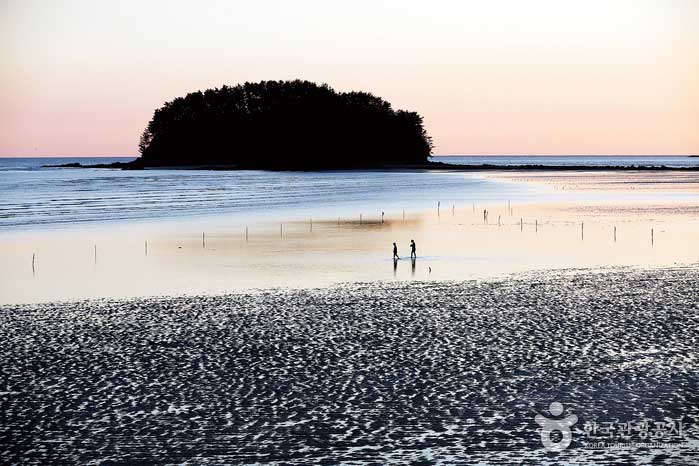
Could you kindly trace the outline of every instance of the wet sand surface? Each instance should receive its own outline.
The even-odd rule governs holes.
[[[638,464],[649,460],[661,464],[699,464],[699,352],[698,265],[647,269],[619,268],[530,272],[500,280],[449,282],[379,282],[303,290],[284,290],[211,296],[88,301],[0,307],[0,413],[0,463],[122,463],[126,462],[196,464],[262,463],[297,464],[378,463],[510,464],[524,462],[560,464]],[[587,450],[582,445],[584,422],[639,422],[643,420],[683,419],[688,443],[664,449]],[[559,454],[543,451],[534,417],[555,400],[578,417],[572,446]]]
[[[699,173],[695,171],[679,171],[670,173],[661,171],[593,171],[578,171],[519,171],[488,174],[488,178],[518,182],[546,184],[552,186],[557,190],[580,191],[645,191],[656,192],[660,191],[680,193],[699,193]]]
[[[559,268],[621,266],[660,267],[699,262],[699,204],[698,200],[645,202],[611,199],[540,203],[536,204],[502,203],[483,205],[442,203],[441,208],[426,212],[403,212],[387,211],[382,222],[380,212],[365,212],[362,218],[302,219],[277,223],[238,224],[235,219],[202,220],[199,224],[156,225],[151,227],[125,226],[93,231],[72,230],[18,233],[0,236],[0,305],[90,298],[219,293],[276,287],[302,288],[328,286],[344,282],[367,282],[377,280],[459,280],[493,278],[516,272]],[[413,238],[417,244],[417,261],[410,262],[408,243]],[[392,243],[396,241],[402,260],[395,263],[391,260]],[[483,211],[488,209],[488,219],[484,222]]]

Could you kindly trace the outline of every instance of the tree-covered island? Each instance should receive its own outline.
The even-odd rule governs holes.
[[[141,137],[139,146],[141,157],[130,164],[131,168],[175,166],[226,166],[240,168],[285,169],[367,168],[394,165],[426,165],[433,143],[424,128],[422,116],[414,112],[393,109],[390,103],[367,92],[336,92],[326,84],[318,85],[308,81],[266,81],[229,86],[190,93],[166,103],[156,110]]]

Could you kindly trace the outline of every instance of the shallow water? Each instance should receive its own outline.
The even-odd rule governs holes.
[[[0,228],[6,230],[113,223],[208,216],[236,215],[239,219],[326,217],[357,215],[397,209],[417,210],[434,207],[438,201],[446,203],[468,201],[480,202],[541,197],[540,190],[521,184],[506,183],[461,174],[432,171],[343,171],[309,172],[160,170],[130,171],[103,169],[50,169],[37,166],[42,163],[68,163],[77,159],[17,161],[13,164],[4,159],[0,160],[0,191]]]
[[[398,210],[418,211],[435,207],[439,201],[444,206],[469,203],[486,204],[512,200],[520,203],[544,201],[551,197],[550,190],[524,183],[508,183],[498,179],[462,173],[447,173],[434,170],[424,171],[337,171],[315,172],[218,171],[164,170],[130,171],[103,169],[76,169],[42,168],[43,165],[79,162],[86,164],[133,160],[130,158],[34,158],[14,159],[0,158],[0,231],[52,228],[120,223],[148,222],[161,219],[188,219],[206,216],[235,216],[241,221],[272,219],[328,218],[370,215],[383,211]],[[454,158],[436,157],[435,160],[459,163],[492,163],[506,165],[514,163],[575,164],[622,164],[617,158],[573,157],[537,159],[504,157],[498,158],[458,157]],[[699,164],[699,158],[683,158],[682,163]],[[625,160],[630,164],[639,164],[638,158]],[[656,159],[647,158],[648,164],[658,164]],[[671,165],[669,158],[663,158],[663,164]],[[566,197],[559,193],[556,198]]]
[[[636,204],[621,203],[520,205],[503,203],[488,207],[488,223],[484,222],[482,207],[460,205],[419,213],[395,211],[387,211],[382,224],[380,212],[358,218],[300,220],[285,222],[258,222],[242,226],[236,216],[193,219],[145,225],[126,225],[85,231],[77,229],[34,231],[0,235],[0,303],[40,302],[95,297],[117,297],[214,293],[272,287],[299,288],[326,286],[341,282],[389,280],[440,280],[496,277],[507,273],[547,268],[590,267],[621,265],[652,267],[699,261],[699,214],[698,203]],[[413,264],[409,258],[408,242],[416,240],[418,258]],[[391,257],[392,243],[396,242],[402,259],[393,264]]]
[[[40,302],[95,297],[120,297],[223,292],[256,288],[326,286],[341,282],[428,279],[432,280],[480,278],[533,269],[619,265],[654,267],[699,261],[699,211],[699,173],[655,173],[625,172],[545,174],[539,177],[529,173],[488,174],[429,171],[299,172],[151,170],[143,171],[52,169],[25,169],[0,173],[3,202],[0,213],[0,303]],[[413,265],[409,261],[391,262],[391,245],[394,240],[405,257],[410,239],[417,241],[419,260]],[[490,212],[486,223],[483,210]]]

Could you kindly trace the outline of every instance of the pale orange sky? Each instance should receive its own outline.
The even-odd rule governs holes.
[[[136,155],[138,139],[154,110],[168,100],[195,90],[248,81],[298,78],[327,83],[339,91],[367,90],[390,101],[394,107],[419,111],[434,142],[436,154],[699,154],[699,0],[566,0],[417,2],[413,1],[294,2],[176,1],[76,1],[0,0],[0,156],[55,156]]]

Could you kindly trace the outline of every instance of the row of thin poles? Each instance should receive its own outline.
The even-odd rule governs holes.
[[[484,208],[483,215],[483,221],[487,226],[489,223],[489,211]],[[614,225],[613,232],[613,239],[615,243],[617,240],[617,227]],[[510,215],[513,215],[513,210],[510,199],[508,201],[508,211]],[[581,222],[581,239],[584,240],[584,222]],[[654,228],[651,228],[651,245],[654,245]],[[437,215],[440,216],[441,201],[438,201],[437,206]],[[523,223],[523,218],[520,218],[520,231],[523,231],[524,221]],[[539,224],[538,219],[535,219],[535,232],[538,232],[538,226]],[[501,215],[498,215],[498,219],[497,224],[499,228],[501,225]],[[455,216],[455,204],[452,204],[452,216]],[[475,203],[472,203],[472,210],[475,215],[476,208]]]
[[[33,274],[36,274],[36,255],[35,251],[32,255],[31,265]],[[488,225],[488,210],[484,208],[483,215],[483,222]],[[202,248],[206,248],[206,233],[202,231]],[[245,226],[245,241],[249,242],[249,227]],[[613,227],[613,241],[617,242],[617,226]],[[148,241],[146,240],[144,244],[144,254],[148,257]],[[513,216],[513,210],[511,205],[511,201],[508,200],[508,213]],[[97,264],[97,245],[94,245],[94,263]],[[581,240],[584,240],[584,222],[581,222]],[[284,224],[280,222],[280,237],[284,236]],[[437,215],[440,217],[441,201],[437,201]],[[651,228],[651,245],[654,245],[654,228]],[[385,212],[381,211],[381,224],[385,224]],[[309,227],[311,233],[313,230],[313,218],[309,219]],[[363,214],[359,214],[359,224],[363,225],[364,221]],[[524,223],[522,216],[519,223],[520,225],[520,231],[523,231]],[[538,232],[539,223],[537,218],[534,224],[535,228],[535,232]],[[501,227],[501,215],[498,215],[497,226]],[[452,204],[452,216],[455,216],[455,204]],[[476,205],[472,202],[472,210],[475,215]],[[403,208],[402,215],[402,219],[405,223],[405,211]],[[337,217],[337,225],[340,226],[341,222],[341,218]]]
[[[617,240],[617,227],[613,226],[613,239],[615,243]],[[585,231],[584,226],[584,222],[581,222],[581,239],[584,240],[584,235]],[[249,241],[249,227],[246,226],[245,231],[245,238],[246,242]],[[202,232],[202,248],[206,248],[205,232]],[[284,231],[284,224],[280,222],[280,237],[283,237]],[[539,221],[536,218],[534,224],[535,228],[535,232],[538,232]],[[654,244],[654,228],[651,228],[651,244]],[[520,231],[523,231],[524,223],[523,218],[520,218]],[[488,222],[488,213],[486,209],[484,216],[484,222]],[[310,226],[310,232],[313,232],[313,221],[311,218],[309,222]],[[148,256],[148,243],[146,240],[145,245],[145,255]],[[497,226],[501,227],[501,217],[499,214]],[[360,214],[359,219],[360,225],[363,223],[362,214]],[[95,247],[95,264],[97,261],[97,255],[96,244]],[[337,225],[339,226],[341,222],[340,218],[338,216]],[[382,225],[384,222],[384,214],[382,211]],[[34,254],[31,262],[34,264]]]

